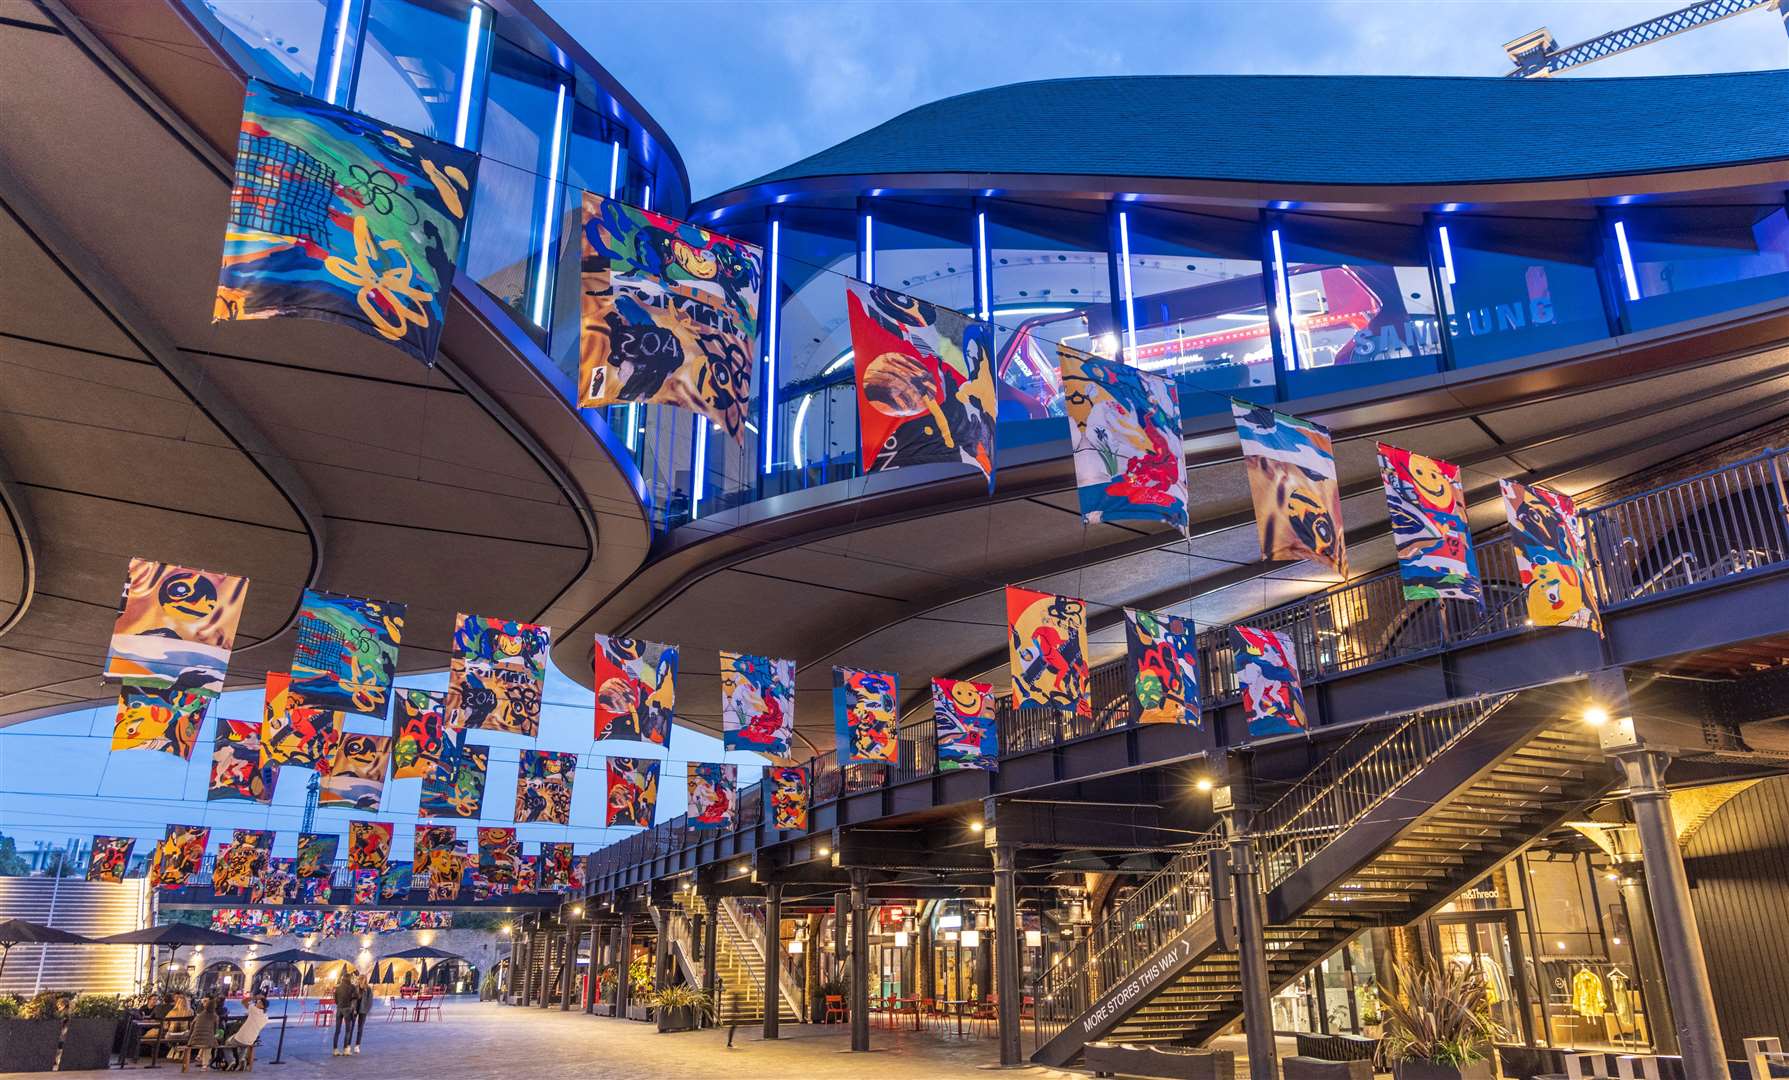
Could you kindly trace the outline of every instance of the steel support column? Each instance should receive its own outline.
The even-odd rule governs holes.
[[[720,934],[719,919],[719,906],[721,902],[720,897],[708,897],[705,903],[706,908],[702,963],[702,988],[711,995],[717,995],[718,949],[718,939]],[[718,999],[715,1003],[718,1008]]]
[[[541,933],[542,955],[542,962],[540,974],[538,1007],[544,1010],[550,1007],[556,975],[554,967],[561,935],[545,929],[544,925]]]
[[[577,968],[576,960],[583,932],[582,927],[568,927],[565,933],[566,943],[564,956],[562,960],[562,971],[560,1009],[563,1012],[569,1011],[575,991]]]
[[[618,955],[616,959],[617,982],[616,999],[616,1017],[626,1019],[631,1000],[631,979],[632,929],[633,916],[623,913],[619,930]]]
[[[590,953],[589,962],[585,969],[585,980],[582,1005],[582,1011],[587,1014],[594,1014],[597,996],[598,978],[601,968],[601,951],[605,936],[602,927],[593,925],[590,929]]]
[[[782,884],[773,882],[766,885],[766,912],[763,949],[764,968],[763,985],[764,1014],[763,1038],[770,1041],[779,1038],[780,1009],[780,929],[782,917]]]
[[[1621,877],[1619,889],[1628,929],[1630,947],[1634,958],[1649,1032],[1655,1051],[1662,1055],[1678,1054],[1677,1035],[1664,979],[1662,958],[1649,904],[1642,863],[1635,861],[1616,864]]]
[[[1021,1050],[1019,968],[1020,964],[1017,909],[1017,885],[1014,848],[1009,845],[998,845],[993,850],[994,956],[1000,1064],[1004,1067],[1015,1067],[1025,1064]]]
[[[671,914],[671,909],[664,907],[654,907],[654,921],[657,931],[654,950],[653,984],[655,991],[664,989],[669,985]]]
[[[1233,885],[1244,1022],[1251,1080],[1277,1080],[1279,1073],[1271,1010],[1271,977],[1265,953],[1265,909],[1253,847],[1252,812],[1246,801],[1222,811],[1229,845],[1229,862]]]
[[[860,1052],[869,1050],[869,909],[867,889],[868,881],[863,871],[853,869],[851,873],[850,906],[850,935],[851,943],[849,1016],[851,1027],[851,1050]]]

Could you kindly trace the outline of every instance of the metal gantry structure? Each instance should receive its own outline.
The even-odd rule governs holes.
[[[1561,48],[1545,26],[1510,42],[1503,47],[1517,67],[1507,75],[1518,78],[1543,77],[1589,64],[1757,9],[1777,11],[1785,17],[1785,30],[1789,32],[1789,6],[1782,0],[1702,0],[1696,3],[1625,28],[1613,31]]]

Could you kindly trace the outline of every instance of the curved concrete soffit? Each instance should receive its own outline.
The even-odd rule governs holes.
[[[0,458],[0,508],[10,525],[18,548],[22,571],[22,585],[18,602],[13,612],[4,621],[0,621],[0,636],[4,636],[20,622],[29,609],[35,594],[37,567],[34,524],[28,508],[16,488],[14,479],[4,460]]]

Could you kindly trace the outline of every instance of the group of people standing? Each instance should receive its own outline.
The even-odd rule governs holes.
[[[374,997],[373,988],[367,974],[345,970],[338,979],[333,994],[335,1009],[335,1027],[332,1039],[332,1057],[360,1053],[367,1018],[372,1008]]]

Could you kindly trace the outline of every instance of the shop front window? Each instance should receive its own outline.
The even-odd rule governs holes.
[[[1594,221],[1449,216],[1436,227],[1447,328],[1456,363],[1463,365],[1484,363],[1607,339],[1610,333],[1597,262],[1599,239]]]
[[[1140,369],[1177,376],[1184,385],[1226,391],[1273,384],[1273,352],[1257,222],[1129,206],[1123,213],[1129,256],[1130,317],[1135,321],[1135,345],[1126,349],[1127,358]],[[1183,412],[1195,411],[1183,399]]]
[[[250,71],[285,87],[309,93],[313,91],[329,6],[324,0],[205,0],[191,7],[218,41]]]
[[[1757,205],[1653,208],[1623,207],[1617,216],[1616,256],[1620,260],[1629,321],[1634,329],[1648,328],[1789,296],[1789,216],[1780,205]]]
[[[1065,415],[1055,345],[1062,344],[1108,358],[1120,355],[1119,329],[1113,319],[1111,268],[1107,247],[1108,220],[1104,211],[1001,201],[989,206],[990,273],[1000,385],[999,419],[1006,420]]]
[[[1291,311],[1291,343],[1297,371],[1313,371],[1395,360],[1437,359],[1443,349],[1422,229],[1417,225],[1286,214],[1277,224]]]

